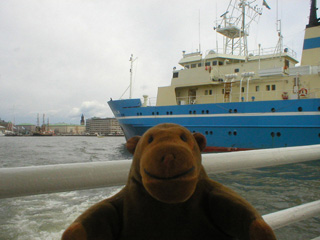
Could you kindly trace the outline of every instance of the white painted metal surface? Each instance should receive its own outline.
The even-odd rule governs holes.
[[[123,185],[126,183],[129,170],[131,164],[131,160],[120,160],[116,161],[112,161],[89,163],[65,164],[31,167],[9,168],[4,168],[0,169],[0,198],[6,198],[23,196],[66,191],[86,189]],[[309,146],[259,150],[239,152],[212,154],[207,154],[203,155],[203,165],[208,173],[215,173],[232,171],[252,168],[256,168],[308,161],[320,159],[320,145],[312,145]]]
[[[112,161],[88,163],[66,164],[52,165],[31,167],[5,168],[0,169],[0,198],[6,198],[40,194],[47,193],[62,192],[75,190],[90,189],[102,187],[107,187],[125,184],[127,177],[131,160],[125,160],[121,161]]]
[[[319,160],[320,158],[320,145],[310,145],[308,146],[290,147],[248,151],[236,152],[225,153],[217,154],[207,154],[203,155],[203,164],[205,168],[208,173],[215,173],[231,171],[254,168],[257,168],[273,166],[302,162],[306,161]]]
[[[274,213],[268,214],[263,216],[264,219],[274,230],[291,224],[300,221],[316,216],[320,215],[320,200],[319,200],[317,201],[316,201],[304,204],[291,208],[279,211]]]

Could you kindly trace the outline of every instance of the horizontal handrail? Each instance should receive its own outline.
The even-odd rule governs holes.
[[[317,237],[311,240],[320,240],[320,236],[318,237]]]
[[[32,167],[0,168],[0,198],[7,198],[32,195],[77,190],[123,185],[126,183],[129,170],[131,164],[131,160],[120,160],[116,161],[112,161],[88,163],[79,163],[38,166]],[[238,152],[211,154],[203,154],[203,164],[208,174],[223,172],[280,165],[285,164],[316,160],[320,159],[320,145],[305,146],[257,150]]]
[[[296,222],[300,221],[316,216],[320,214],[320,200],[319,200],[312,202],[286,209],[273,213],[264,215],[263,217],[266,222],[271,226],[273,230],[278,229]]]
[[[64,164],[29,167],[5,168],[0,168],[0,198],[6,198],[66,191],[97,188],[121,185],[125,184],[132,160],[119,160],[117,161],[112,161],[88,163]],[[312,145],[308,146],[281,148],[228,153],[210,154],[203,154],[203,164],[208,173],[215,173],[272,166],[316,160],[320,159],[320,145]],[[273,213],[264,215],[263,218],[274,230],[295,222],[310,218],[320,214],[320,200],[312,202]],[[319,236],[312,240],[320,240]]]

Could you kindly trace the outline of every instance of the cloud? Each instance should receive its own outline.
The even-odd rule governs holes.
[[[85,117],[85,118],[98,117],[106,117],[106,115],[108,107],[106,104],[103,104],[95,100],[91,100],[93,101],[83,101],[80,107],[74,107],[70,112],[69,117],[72,119],[80,119],[80,117],[83,113]]]
[[[150,1],[140,0],[133,1],[127,0],[95,0],[89,1],[67,0],[41,0],[11,0],[1,2],[0,15],[0,90],[0,118],[9,121],[15,118],[17,122],[35,122],[37,113],[45,113],[52,123],[64,121],[78,123],[82,112],[86,118],[95,117],[113,117],[112,113],[106,103],[109,98],[119,99],[129,84],[130,54],[138,58],[134,65],[133,98],[140,98],[144,93],[152,97],[156,97],[157,87],[170,85],[173,66],[179,67],[178,63],[182,56],[182,51],[193,52],[199,47],[198,26],[199,9],[201,13],[201,49],[205,53],[207,49],[215,49],[216,35],[212,28],[215,20],[225,11],[229,1],[194,0],[154,0]],[[300,0],[290,0],[293,4],[284,4],[283,18],[291,21],[283,24],[283,35],[289,38],[290,44],[302,48],[303,31],[309,12],[309,2]],[[258,42],[265,48],[275,45],[278,39],[275,31],[272,39],[269,33],[270,22],[275,22],[275,11],[267,10],[261,17],[259,32],[263,37],[255,40],[250,48],[257,48]],[[268,0],[270,7],[275,6],[276,0]],[[122,98],[129,97],[127,92]],[[251,33],[256,33],[253,27]],[[292,8],[300,10],[294,12]]]

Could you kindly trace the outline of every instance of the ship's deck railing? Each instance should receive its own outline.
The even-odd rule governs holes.
[[[0,198],[7,198],[41,194],[106,187],[115,186],[120,186],[126,183],[129,170],[131,164],[131,160],[120,160],[114,161],[68,164],[50,165],[30,167],[4,168],[0,168]],[[203,164],[208,174],[255,168],[259,168],[310,161],[316,160],[320,160],[320,145],[304,146],[239,152],[212,154],[203,154]],[[320,200],[315,200],[314,202],[309,203],[262,216],[274,230],[295,222],[320,215]]]
[[[253,56],[274,55],[276,56],[279,55],[279,51],[277,47],[263,48],[262,46],[259,51],[259,49],[249,50],[249,53],[248,51],[249,58]],[[282,53],[286,53],[290,56],[296,59],[297,57],[297,53],[292,49],[287,46],[284,46],[282,50]],[[205,52],[205,56],[206,56],[211,53],[220,54],[224,54],[224,49],[222,48],[217,48],[208,50]]]

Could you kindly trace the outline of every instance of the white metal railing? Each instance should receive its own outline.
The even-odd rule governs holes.
[[[291,208],[282,210],[274,213],[268,214],[263,216],[264,220],[275,230],[299,221],[301,221],[320,214],[320,200],[316,201],[304,204]]]
[[[249,57],[253,56],[274,55],[279,55],[279,52],[275,51],[277,50],[277,47],[262,48],[262,46],[259,51],[259,49],[249,50],[248,53]],[[294,58],[297,58],[297,53],[292,49],[285,45],[281,51],[283,50],[283,52],[280,53],[283,53],[286,48],[286,53],[290,56]],[[214,48],[216,49],[211,49],[206,51],[205,54],[206,57],[212,51],[217,54],[224,54],[224,49],[222,48]]]
[[[131,160],[121,160],[117,161],[113,161],[86,163],[50,165],[31,167],[5,168],[0,168],[0,198],[7,198],[48,193],[60,192],[123,185],[126,183],[129,170],[131,164]],[[294,163],[317,160],[320,160],[320,145],[312,145],[308,146],[292,147],[225,153],[213,154],[204,154],[202,157],[204,166],[208,174],[223,172],[280,165]],[[320,200],[309,203],[263,216],[268,223],[275,229],[282,227],[291,223],[315,216],[320,214]]]
[[[126,183],[129,170],[131,164],[131,160],[120,160],[114,161],[68,164],[49,165],[29,167],[5,168],[0,168],[0,198],[6,198],[23,196],[66,191],[88,189],[121,185]],[[320,145],[305,146],[247,151],[213,154],[204,154],[202,157],[204,166],[208,174],[223,172],[280,165],[320,159]]]

